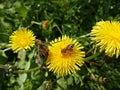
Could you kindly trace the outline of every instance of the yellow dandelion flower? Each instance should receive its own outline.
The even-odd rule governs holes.
[[[34,46],[35,42],[35,37],[32,31],[30,30],[28,30],[24,28],[20,29],[19,29],[13,32],[11,36],[9,38],[9,45],[12,49],[14,52],[19,52],[17,51],[21,50],[29,49]]]
[[[97,44],[95,45],[100,48],[100,52],[105,51],[106,55],[111,56],[109,57],[113,57],[115,55],[117,59],[120,54],[120,23],[117,21],[110,21],[112,22],[108,21],[99,21],[101,22],[97,22],[95,26],[93,28],[91,32],[92,40],[96,41]]]
[[[47,67],[49,70],[50,71],[51,71],[57,74],[62,76],[66,76],[66,75],[74,73],[78,70],[80,70],[80,68],[83,64],[84,62],[83,57],[85,56],[85,52],[81,51],[80,49],[84,48],[77,42],[78,41],[71,39],[73,38],[69,38],[68,36],[62,36],[62,38],[58,37],[60,38],[56,39],[55,40],[50,42],[51,45],[49,47],[48,45],[49,51],[48,57],[46,63]]]

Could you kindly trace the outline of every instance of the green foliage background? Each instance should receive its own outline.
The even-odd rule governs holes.
[[[88,37],[81,38],[82,35],[89,33],[97,21],[104,20],[120,20],[120,4],[119,0],[0,0],[0,90],[119,90],[120,88],[120,62],[119,58],[117,59],[108,57],[104,55],[104,53],[95,58],[90,61],[87,61],[85,65],[75,74],[64,77],[58,79],[59,77],[51,72],[49,72],[44,68],[38,68],[35,62],[36,54],[36,48],[33,48],[32,51],[28,51],[27,53],[24,52],[20,53],[21,57],[20,60],[17,60],[17,54],[13,53],[12,50],[8,49],[7,45],[9,41],[9,37],[13,31],[17,30],[20,27],[28,27],[35,33],[36,37],[36,38],[41,39],[44,43],[47,37],[48,41],[48,42],[59,36],[66,34],[74,38],[78,38],[78,41],[85,47],[84,49],[86,52],[91,49],[94,45],[90,38]],[[41,25],[43,20],[48,20],[50,25],[48,30],[43,30],[42,26]],[[33,72],[29,72],[23,73],[15,71],[17,70],[28,70],[32,68],[34,68]],[[95,50],[86,56],[86,57],[90,56],[98,52]]]

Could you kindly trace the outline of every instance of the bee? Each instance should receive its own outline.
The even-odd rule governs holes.
[[[70,44],[68,45],[60,51],[62,52],[60,53],[66,53],[68,51],[72,51],[74,46],[74,44]]]

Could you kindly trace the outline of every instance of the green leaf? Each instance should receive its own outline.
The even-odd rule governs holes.
[[[32,59],[34,56],[36,52],[35,50],[35,49],[31,51],[33,52],[30,52],[28,56],[29,60],[33,60]]]
[[[68,85],[72,85],[73,83],[73,77],[71,76],[69,76],[68,80],[67,78],[67,83]]]
[[[17,65],[18,68],[28,70],[30,67],[30,61],[20,60],[21,61],[17,62],[18,66]]]
[[[7,55],[6,57],[5,51],[4,53],[1,49],[0,51],[0,64],[5,64],[5,63],[7,60]]]
[[[26,52],[25,51],[21,51],[17,53],[20,55],[20,60],[21,61],[17,62],[17,66],[18,68],[28,70],[30,67],[30,62],[31,64],[30,60],[26,61],[28,60],[25,60],[26,56]]]
[[[28,10],[29,9],[25,7],[24,4],[24,3],[17,1],[16,3],[15,1],[14,7],[15,5],[15,10],[20,14],[18,15],[22,16],[23,20],[26,18]]]
[[[5,31],[9,31],[6,29],[11,26],[9,23],[5,22],[5,18],[4,17],[0,17],[0,29],[1,27],[0,33],[5,33],[7,35],[7,32]],[[8,34],[8,36],[9,36],[9,35]],[[7,38],[8,38],[9,37],[7,37]]]
[[[19,85],[23,85],[23,84],[27,78],[27,74],[25,73],[21,74],[19,74],[17,80],[17,81]]]
[[[67,90],[67,83],[65,79],[64,78],[64,77],[60,79],[57,81],[57,87],[56,85],[57,88],[53,90]]]
[[[0,33],[0,43],[3,42],[8,42],[8,35],[5,33]]]
[[[83,81],[82,81],[84,77],[85,76],[80,76],[80,75],[76,73],[76,74],[73,75],[76,86],[78,84],[80,84],[80,86],[84,85]]]
[[[45,71],[41,70],[37,70],[39,71],[31,72],[31,79],[35,82],[33,83],[37,85],[32,87],[36,88],[40,87],[45,80],[46,79],[45,75]]]
[[[50,81],[46,81],[46,79],[43,83],[37,90],[51,90],[52,82]]]

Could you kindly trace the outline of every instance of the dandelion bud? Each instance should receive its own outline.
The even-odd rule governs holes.
[[[49,27],[49,21],[47,20],[45,20],[42,22],[42,26],[43,30],[47,30]]]

